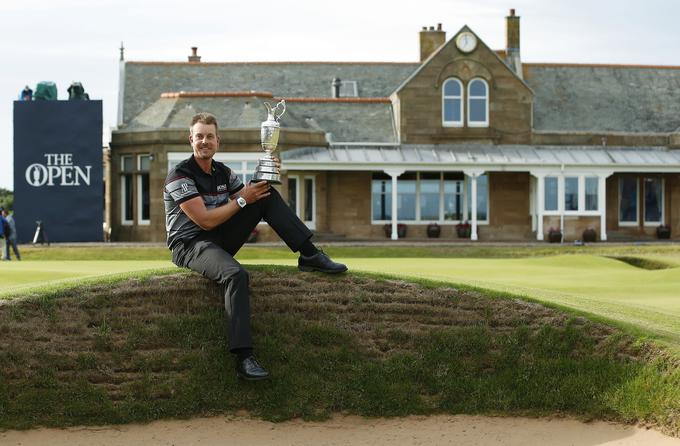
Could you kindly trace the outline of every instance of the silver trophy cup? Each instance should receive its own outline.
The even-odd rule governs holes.
[[[264,103],[268,113],[267,120],[261,123],[261,141],[262,147],[265,152],[265,156],[260,158],[253,177],[253,182],[266,181],[273,184],[281,184],[280,177],[280,171],[272,154],[277,147],[280,130],[279,118],[285,113],[285,100],[282,100],[273,107],[267,102]]]

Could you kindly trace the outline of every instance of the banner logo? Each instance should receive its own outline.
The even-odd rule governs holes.
[[[90,174],[92,166],[80,166],[74,165],[73,156],[71,153],[63,153],[59,154],[45,154],[46,164],[35,163],[28,166],[25,173],[25,177],[28,184],[34,187],[49,186],[78,186],[85,185],[89,186],[91,181]]]

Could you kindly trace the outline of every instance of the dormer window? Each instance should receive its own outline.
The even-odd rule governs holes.
[[[450,78],[445,81],[443,85],[442,96],[442,125],[446,127],[463,127],[463,86],[461,81],[455,78]]]
[[[467,116],[468,122],[468,126],[473,127],[488,127],[489,123],[488,102],[488,86],[485,80],[478,78],[474,78],[468,84],[468,111]]]

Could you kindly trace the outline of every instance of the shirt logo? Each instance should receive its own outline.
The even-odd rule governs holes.
[[[187,193],[188,191],[188,185],[187,183],[183,183],[182,182],[181,187],[183,193]]]
[[[227,190],[227,186],[226,184],[222,184],[217,186],[217,190],[218,192],[222,192]]]

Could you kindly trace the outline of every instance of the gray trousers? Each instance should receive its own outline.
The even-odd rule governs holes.
[[[11,260],[10,253],[10,246],[13,249],[16,259],[19,260],[21,259],[17,244],[17,240],[16,237],[11,236],[4,239],[5,244],[4,249],[4,253],[3,260]]]
[[[265,220],[293,252],[297,252],[302,244],[312,236],[311,232],[286,204],[276,190],[272,188],[269,196],[247,206],[221,225],[210,231],[204,231],[189,242],[174,247],[172,253],[173,264],[189,268],[218,283],[224,291],[225,321],[229,340],[229,349],[252,348],[253,344],[250,327],[250,315],[249,274],[233,257],[243,245],[260,220]]]

